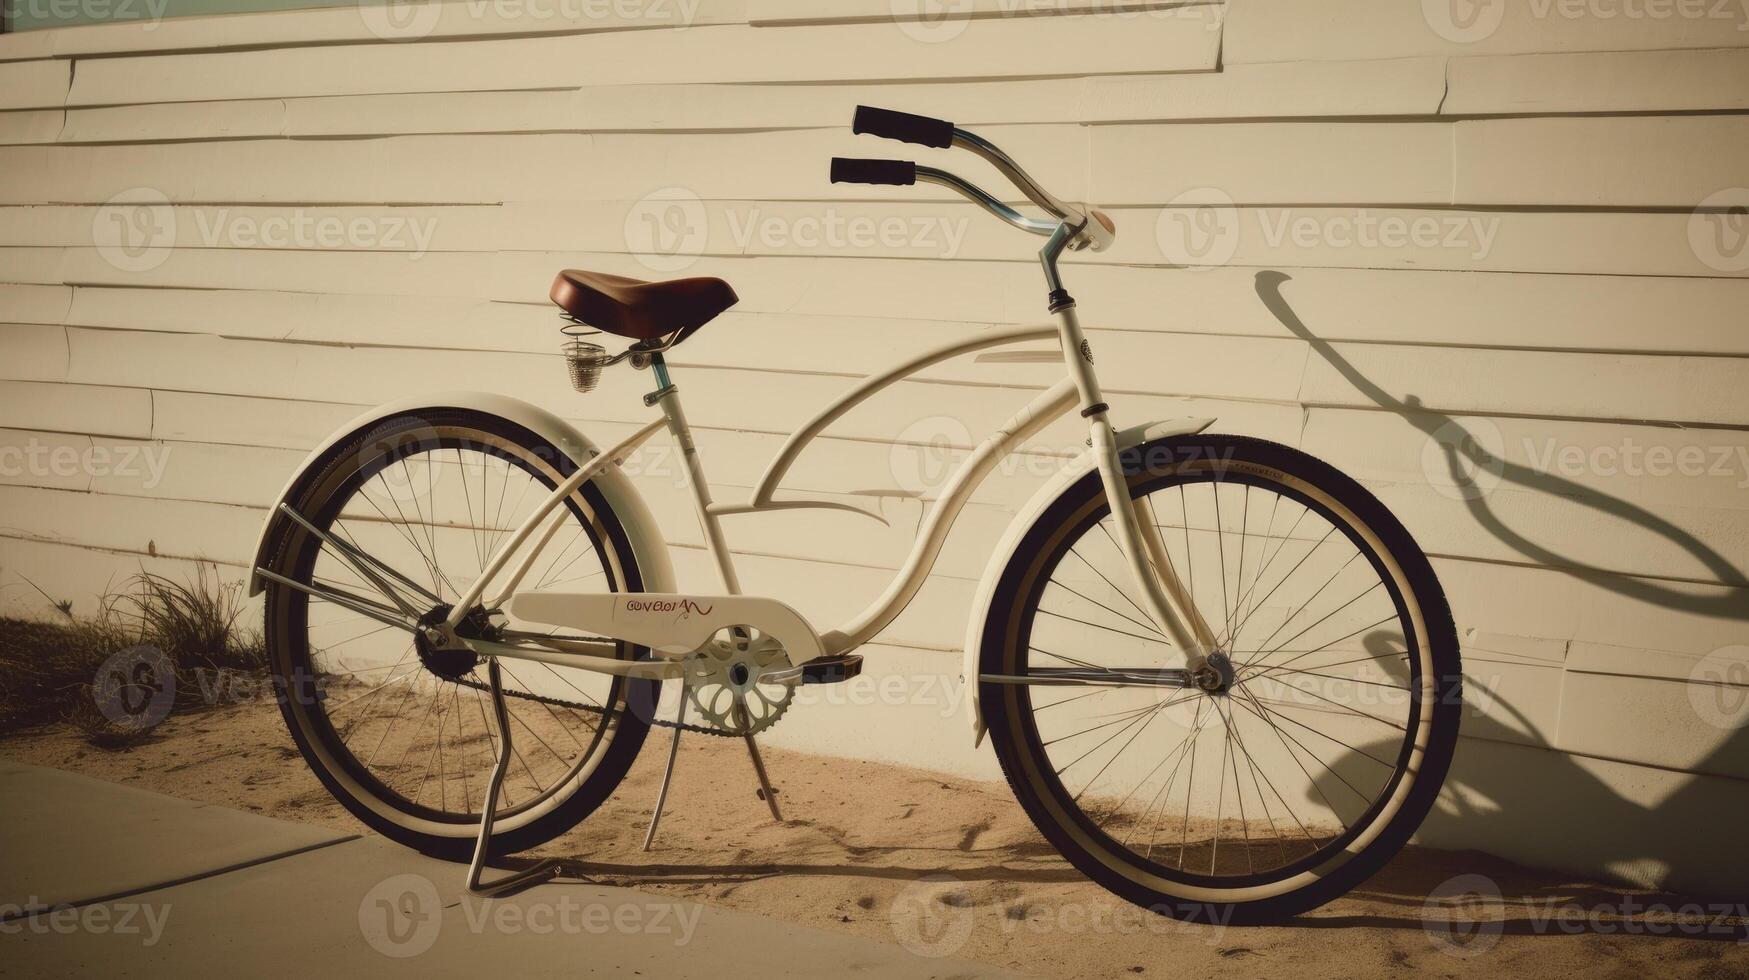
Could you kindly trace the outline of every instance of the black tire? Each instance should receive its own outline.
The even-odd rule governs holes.
[[[488,769],[479,768],[475,786],[464,771],[459,806],[422,804],[423,782],[410,801],[354,753],[327,713],[329,709],[324,672],[310,641],[310,598],[302,591],[269,582],[266,586],[266,642],[283,716],[300,752],[326,788],[351,813],[381,835],[432,856],[462,862],[470,859],[480,818],[469,792],[483,789]],[[471,410],[443,408],[389,418],[360,429],[335,443],[288,492],[286,500],[317,527],[329,531],[347,503],[377,474],[416,455],[455,448],[458,465],[464,449],[501,460],[506,474],[525,473],[533,485],[551,490],[577,469],[578,463],[542,437],[502,417]],[[529,849],[557,837],[594,812],[622,781],[646,738],[657,692],[656,682],[592,675],[608,687],[597,703],[598,722],[586,747],[580,739],[577,767],[563,785],[516,802],[501,798],[495,823],[492,854],[501,855]],[[597,554],[608,591],[642,591],[646,586],[625,528],[592,481],[565,502],[578,530],[574,539]],[[322,541],[282,515],[269,533],[268,569],[307,584],[324,549]],[[482,698],[478,682],[434,675],[409,681],[434,683],[441,704],[444,680],[456,687],[455,697]],[[646,659],[648,650],[621,643],[620,659]],[[536,698],[510,702],[511,706],[538,704],[558,722],[564,717]],[[488,710],[480,712],[481,735],[489,737]],[[434,565],[430,578],[441,597],[440,574]],[[434,740],[441,743],[447,736],[441,719]],[[571,718],[587,720],[588,712],[571,709]],[[533,741],[519,732],[518,751]],[[457,743],[465,734],[457,714]]]
[[[1293,861],[1285,848],[1279,869],[1255,873],[1250,829],[1242,847],[1229,838],[1227,854],[1243,853],[1246,868],[1216,875],[1223,815],[1216,808],[1208,873],[1190,869],[1181,843],[1176,868],[1166,865],[1173,846],[1137,853],[1089,817],[1052,761],[1052,743],[1040,737],[1040,720],[1033,695],[1053,688],[979,682],[984,721],[1009,784],[1039,831],[1077,868],[1105,888],[1135,904],[1180,919],[1233,925],[1274,921],[1326,904],[1372,875],[1406,844],[1433,805],[1451,761],[1459,726],[1462,682],[1457,636],[1444,594],[1425,555],[1398,521],[1362,486],[1323,462],[1292,448],[1252,438],[1200,435],[1156,441],[1122,455],[1133,499],[1176,487],[1205,487],[1218,503],[1225,487],[1245,486],[1246,526],[1254,488],[1265,486],[1340,529],[1386,585],[1385,598],[1403,617],[1400,654],[1407,668],[1402,742],[1392,777],[1379,776],[1378,799],[1321,850],[1316,834],[1306,832],[1306,857]],[[1070,485],[1028,530],[998,582],[980,643],[981,674],[1024,674],[1032,656],[1034,619],[1049,579],[1083,534],[1110,514],[1100,476],[1094,472]],[[1221,720],[1267,722],[1292,739],[1295,733],[1235,682]],[[1288,686],[1271,665],[1243,675]],[[1229,556],[1219,509],[1213,527],[1223,561]],[[1197,703],[1197,727],[1186,737],[1193,755],[1205,708]],[[1186,504],[1181,517],[1188,555],[1192,512]],[[1233,772],[1243,814],[1243,786],[1236,755]],[[1276,802],[1308,798],[1285,794],[1270,780]],[[1218,802],[1227,800],[1224,751]],[[1229,570],[1222,566],[1220,584],[1224,606]],[[1258,794],[1270,818],[1269,795],[1259,783]],[[1186,787],[1186,828],[1190,827],[1189,801],[1195,784]],[[1112,808],[1113,817],[1124,808],[1127,795]],[[1284,755],[1300,762],[1287,740]],[[1139,831],[1130,818],[1124,838]],[[1189,690],[1192,702],[1209,694]],[[1162,791],[1171,802],[1172,781]]]

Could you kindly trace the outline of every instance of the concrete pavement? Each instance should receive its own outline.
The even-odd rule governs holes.
[[[422,976],[511,971],[524,976],[615,976],[745,978],[852,976],[883,978],[1007,977],[1013,974],[980,964],[919,956],[906,948],[617,887],[560,880],[494,901],[463,896],[461,866],[426,858],[374,836],[358,837],[186,801],[53,770],[0,762],[0,974],[42,977],[101,975],[203,977],[258,975]]]

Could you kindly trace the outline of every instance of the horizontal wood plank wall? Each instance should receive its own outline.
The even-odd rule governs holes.
[[[1509,795],[1482,771],[1501,764],[1561,777],[1626,809],[1666,850],[1628,858],[1571,827],[1435,820],[1425,839],[1691,887],[1741,885],[1749,858],[1709,871],[1655,807],[1687,792],[1740,801],[1749,769],[1742,733],[1705,728],[1686,707],[1690,677],[1707,657],[1741,660],[1749,603],[1749,226],[1749,31],[1716,8],[1637,21],[1547,5],[1500,4],[1474,22],[1401,0],[1079,0],[1045,4],[975,1],[947,19],[895,19],[887,0],[652,0],[591,17],[505,20],[489,5],[435,4],[394,25],[349,8],[76,28],[0,36],[0,461],[45,452],[83,460],[163,453],[163,471],[0,465],[0,606],[41,612],[31,580],[82,608],[136,567],[178,571],[206,559],[241,577],[261,514],[304,451],[368,405],[405,394],[468,386],[522,394],[609,441],[640,421],[639,377],[616,371],[587,399],[565,387],[544,290],[557,268],[584,267],[634,276],[723,275],[743,302],[673,357],[722,500],[745,494],[794,421],[866,372],[948,335],[1043,318],[1029,244],[934,188],[875,191],[827,184],[826,157],[897,152],[846,130],[850,106],[863,101],[949,117],[988,133],[1064,194],[1109,205],[1123,232],[1117,248],[1069,269],[1123,418],[1219,415],[1222,427],[1299,445],[1356,475],[1393,508],[1433,556],[1458,616],[1474,693],[1454,799]],[[1044,366],[946,363],[844,419],[793,471],[793,488],[826,500],[892,484],[918,426],[951,425],[959,451],[1054,377]],[[925,500],[884,499],[892,530],[831,513],[740,518],[730,530],[750,588],[778,591],[824,622],[854,613],[902,560]],[[965,609],[991,546],[1034,487],[1081,442],[1066,423],[1033,439],[1021,464],[980,491],[917,602],[882,638],[904,667],[957,675]],[[682,574],[703,587],[708,567],[671,462],[652,449],[631,468],[672,537]],[[1467,437],[1499,457],[1471,486],[1454,486],[1443,448]],[[645,218],[678,207],[689,221],[678,258],[649,240]],[[989,758],[915,751],[901,760],[989,775]],[[905,234],[834,240],[826,228],[886,219]],[[853,750],[816,719],[781,737]],[[125,224],[144,215],[161,234],[141,251]],[[1212,239],[1188,242],[1186,220],[1214,218]]]

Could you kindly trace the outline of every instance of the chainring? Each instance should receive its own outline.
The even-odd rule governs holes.
[[[773,638],[742,626],[720,632],[684,660],[683,691],[703,726],[718,734],[740,736],[756,734],[776,723],[788,709],[799,679],[784,648]]]

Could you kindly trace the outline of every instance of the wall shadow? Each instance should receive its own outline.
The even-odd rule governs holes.
[[[1609,866],[1628,877],[1709,883],[1718,895],[1740,892],[1749,864],[1721,825],[1749,799],[1749,787],[1729,778],[1690,777],[1670,796],[1651,805],[1624,795],[1578,759],[1550,747],[1555,739],[1496,690],[1489,691],[1496,718],[1466,710],[1462,743],[1438,807],[1425,823],[1421,838],[1439,846],[1465,845],[1552,867]],[[1463,428],[1459,419],[1426,408],[1413,394],[1397,399],[1363,374],[1330,343],[1317,337],[1291,307],[1281,289],[1292,278],[1274,270],[1256,276],[1256,293],[1272,314],[1378,407],[1393,413],[1443,447],[1455,483],[1461,486],[1475,468],[1486,468],[1508,483],[1624,519],[1663,537],[1699,561],[1725,590],[1716,596],[1695,594],[1584,563],[1538,543],[1506,525],[1482,494],[1466,495],[1465,505],[1479,525],[1529,561],[1558,569],[1613,593],[1681,612],[1736,621],[1749,620],[1749,582],[1729,560],[1682,528],[1634,503],[1510,461],[1494,458],[1473,438],[1450,439],[1451,427]],[[1732,729],[1696,768],[1707,773],[1740,770],[1749,758],[1749,727]],[[1366,752],[1394,751],[1395,744],[1380,743],[1356,747]],[[1326,777],[1326,792],[1334,792],[1335,775]],[[1356,767],[1337,761],[1338,773]],[[1377,662],[1402,667],[1392,657]]]
[[[1414,394],[1398,399],[1365,376],[1330,343],[1316,336],[1290,306],[1280,287],[1292,277],[1272,269],[1256,274],[1256,293],[1273,316],[1378,407],[1394,413],[1444,449],[1454,482],[1461,487],[1470,478],[1464,464],[1498,474],[1502,482],[1561,497],[1564,501],[1623,519],[1661,536],[1692,556],[1714,577],[1717,585],[1733,589],[1749,589],[1749,579],[1725,557],[1680,527],[1638,505],[1564,478],[1490,455],[1475,437],[1451,440],[1452,431],[1469,432],[1457,418],[1426,408]],[[1510,527],[1491,509],[1486,494],[1466,494],[1465,506],[1483,528],[1531,562],[1560,569],[1594,585],[1628,597],[1685,612],[1749,622],[1749,592],[1728,592],[1715,596],[1698,595],[1579,561],[1534,541]]]

